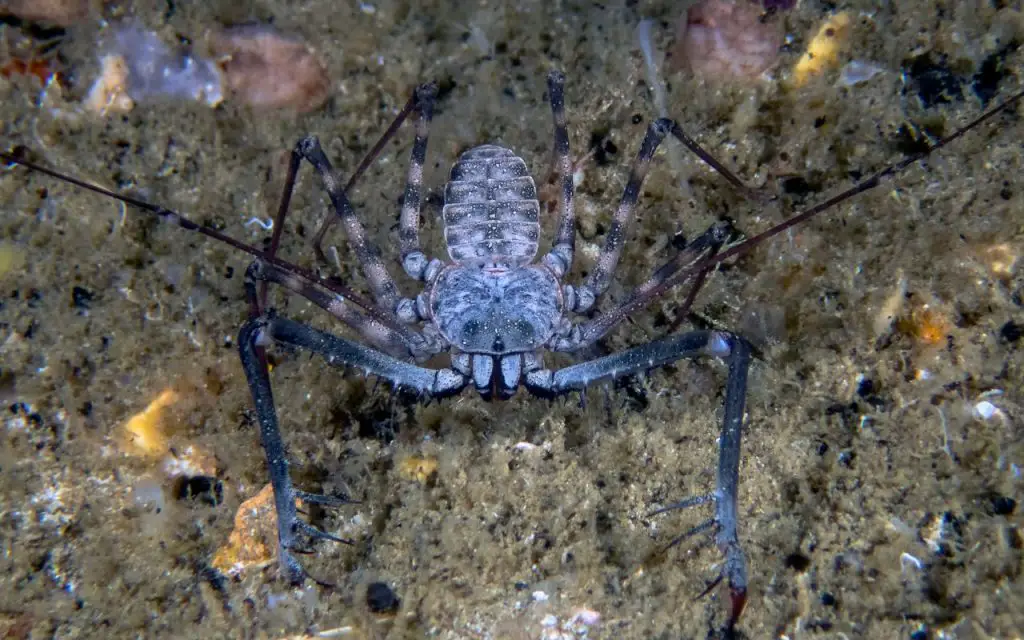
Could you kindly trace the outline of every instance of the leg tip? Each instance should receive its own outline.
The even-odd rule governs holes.
[[[308,135],[299,140],[296,146],[298,152],[303,155],[307,155],[321,148],[320,142],[317,136],[313,135]]]
[[[729,593],[730,597],[730,615],[725,628],[730,631],[734,628],[745,607],[747,599],[747,591],[745,587],[738,587],[730,585]]]

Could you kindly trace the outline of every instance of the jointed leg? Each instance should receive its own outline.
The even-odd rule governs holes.
[[[345,185],[344,189],[347,194],[355,183],[359,179],[374,160],[380,155],[387,143],[391,141],[411,112],[416,108],[418,100],[417,93],[427,85],[421,85],[394,119],[372,148],[364,157]],[[336,220],[335,216],[327,216],[316,233],[312,244],[318,259],[326,264],[327,260],[321,248],[324,236]]]
[[[608,288],[621,255],[629,224],[635,210],[640,190],[655,152],[670,130],[671,120],[660,119],[649,126],[631,170],[625,189],[608,231],[596,265],[583,284],[576,288],[572,307],[574,311],[581,312],[588,310],[593,304],[596,298]]]
[[[312,164],[320,175],[336,213],[345,228],[347,242],[361,265],[377,304],[390,313],[394,313],[399,297],[397,286],[381,260],[380,251],[367,236],[365,229],[356,217],[351,204],[319,142],[315,136],[309,136],[299,141],[293,151],[293,162],[297,162],[303,157]]]
[[[526,383],[529,390],[540,396],[560,395],[572,390],[581,390],[593,382],[621,377],[670,363],[683,358],[711,356],[726,360],[729,370],[725,393],[724,418],[719,441],[719,458],[715,491],[709,496],[700,496],[672,506],[678,509],[714,501],[716,511],[713,519],[694,528],[691,533],[716,528],[715,541],[725,559],[718,580],[726,579],[730,589],[731,607],[727,628],[733,627],[745,606],[747,589],[746,559],[738,538],[738,506],[739,466],[748,369],[751,357],[751,347],[745,340],[734,334],[716,331],[698,331],[664,338],[642,346],[556,371],[538,369],[527,374]]]
[[[275,498],[275,508],[278,520],[279,560],[286,577],[293,582],[301,582],[306,573],[292,554],[304,548],[300,541],[300,536],[346,542],[319,530],[299,519],[295,505],[295,498],[326,504],[344,504],[342,500],[295,491],[291,481],[286,449],[280,433],[267,366],[259,351],[270,340],[319,353],[331,366],[350,366],[362,369],[369,375],[377,375],[399,386],[409,388],[430,396],[439,397],[456,393],[468,384],[469,378],[453,369],[431,370],[402,361],[370,348],[284,318],[265,316],[248,320],[243,326],[238,336],[240,355],[253,398]]]
[[[596,297],[601,295],[609,286],[621,255],[629,225],[634,213],[640,191],[655,151],[669,133],[718,172],[741,191],[746,197],[760,201],[767,200],[759,192],[745,185],[730,171],[693,140],[672,120],[662,117],[649,126],[634,163],[618,208],[614,216],[596,265],[583,284],[572,290],[571,308],[578,312],[585,312],[594,304]]]
[[[748,372],[751,356],[751,347],[743,340],[735,336],[733,352],[728,360],[729,370],[725,393],[724,420],[719,442],[720,451],[716,482],[716,519],[718,527],[716,542],[725,559],[720,576],[726,580],[730,590],[731,604],[731,614],[726,626],[732,628],[743,611],[747,596],[747,579],[746,558],[738,538],[738,507],[739,469]]]
[[[418,280],[426,280],[439,271],[441,264],[438,259],[430,260],[421,251],[419,237],[419,221],[422,196],[421,192],[430,121],[437,92],[437,84],[429,83],[417,88],[413,98],[418,115],[416,123],[416,135],[412,149],[401,213],[399,234],[400,238],[402,264],[407,274]]]
[[[670,129],[669,133],[707,164],[719,173],[748,199],[763,203],[773,199],[770,195],[748,186],[741,181],[736,175],[685,133],[676,121],[670,121]]]
[[[440,352],[445,345],[429,341],[426,336],[392,320],[373,307],[366,312],[360,311],[343,296],[321,289],[312,283],[267,263],[256,261],[246,270],[246,286],[250,286],[250,281],[260,283],[261,296],[268,283],[278,284],[312,302],[359,333],[366,341],[386,353],[401,358],[423,359]],[[249,317],[258,317],[258,313]]]
[[[417,94],[429,85],[422,85],[395,118],[385,132],[370,151],[364,157],[345,185],[344,190],[346,194],[394,136],[399,128],[417,104]],[[275,220],[274,228],[268,252],[272,257],[276,254],[284,227],[284,222],[288,212],[297,174],[302,157],[292,152]],[[322,262],[327,262],[321,247],[324,236],[335,220],[336,216],[327,216],[315,234],[312,245],[317,258]],[[265,283],[260,286],[259,304],[254,307],[250,317],[256,317],[266,305],[267,287]]]
[[[366,346],[285,318],[273,316],[250,321],[246,324],[257,324],[262,334],[262,338],[311,351],[322,356],[329,365],[340,367],[350,366],[362,370],[367,376],[374,375],[400,387],[433,397],[444,397],[458,392],[469,383],[469,378],[454,369],[432,369],[419,366],[393,357]]]
[[[280,244],[280,240],[283,232],[285,219],[290,208],[290,200],[294,191],[295,181],[302,158],[293,153],[289,157],[289,163],[282,192],[274,222],[273,232],[270,244],[267,250],[271,256],[275,256]],[[267,307],[268,282],[261,282],[258,297],[250,299],[251,305],[249,317],[253,318],[259,316]]]
[[[286,579],[293,583],[300,583],[307,574],[301,565],[292,554],[305,548],[300,540],[303,535],[316,539],[326,539],[343,543],[349,542],[317,529],[299,518],[295,500],[300,497],[310,501],[333,506],[347,503],[347,500],[295,491],[291,481],[286,450],[280,434],[267,366],[258,346],[260,326],[257,320],[249,320],[242,328],[238,337],[241,361],[250,387],[260,428],[260,440],[266,456],[274,497],[278,528],[278,558]]]
[[[626,300],[615,308],[579,325],[575,325],[568,333],[555,337],[550,344],[551,349],[557,351],[575,351],[594,343],[622,320],[634,312],[647,306],[652,300],[691,275],[686,269],[691,266],[715,254],[729,237],[731,225],[724,222],[714,225],[681,250],[632,292]],[[705,280],[708,270],[702,270],[696,274],[679,315],[686,314]]]
[[[544,257],[544,263],[555,272],[556,276],[560,278],[571,269],[574,254],[575,238],[574,189],[572,164],[570,154],[564,104],[564,91],[565,75],[558,71],[553,71],[548,76],[547,82],[554,127],[554,157],[561,188],[561,209],[554,244],[551,251]]]

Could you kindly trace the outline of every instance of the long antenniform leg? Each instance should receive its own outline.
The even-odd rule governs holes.
[[[350,177],[344,188],[344,192],[348,193],[354,185],[394,137],[408,116],[422,104],[421,97],[424,93],[432,94],[430,104],[432,109],[433,100],[436,96],[436,83],[427,83],[418,87],[410,98],[372,148],[364,157]],[[312,244],[317,258],[324,263],[328,262],[322,250],[323,240],[327,232],[338,218],[328,215],[315,234]],[[294,184],[295,176],[293,172],[286,184],[285,194],[289,197]]]
[[[543,396],[556,396],[575,390],[583,390],[592,383],[621,377],[663,366],[680,359],[707,356],[720,358],[728,364],[728,377],[725,391],[724,418],[720,436],[716,486],[713,494],[683,501],[663,510],[678,509],[713,501],[716,516],[691,530],[690,534],[716,528],[715,541],[725,559],[720,573],[709,589],[725,578],[730,590],[731,606],[727,628],[732,628],[742,612],[746,601],[747,585],[746,559],[738,538],[738,492],[742,429],[747,388],[747,377],[751,356],[751,345],[737,334],[718,331],[696,331],[664,338],[639,347],[565,368],[554,372],[540,369],[527,374],[526,385],[531,392]]]
[[[434,97],[436,97],[436,83],[428,83],[417,88],[413,95],[372,148],[363,158],[342,190],[346,195],[383,150],[386,145],[395,135],[410,113],[415,109],[419,109],[424,103],[421,97],[425,95],[429,96],[426,106],[426,120],[429,121]],[[290,204],[302,158],[302,155],[293,151],[291,155],[278,208],[274,222],[274,229],[267,253],[273,257],[279,247],[284,228],[284,222],[290,208]],[[322,249],[323,238],[334,222],[342,216],[328,215],[315,233],[312,244],[315,255],[321,263],[327,263],[327,259]],[[267,282],[262,282],[259,291],[258,305],[253,307],[250,317],[256,317],[266,308]],[[420,109],[421,119],[424,112]]]
[[[594,343],[630,314],[647,306],[652,300],[680,282],[678,275],[682,272],[694,279],[686,298],[677,313],[677,317],[685,315],[692,304],[710,269],[705,269],[694,276],[685,271],[687,267],[716,254],[731,233],[731,225],[722,221],[714,225],[678,252],[631,293],[627,299],[609,311],[581,324],[573,326],[567,335],[555,337],[550,344],[551,350],[569,352],[578,350]]]

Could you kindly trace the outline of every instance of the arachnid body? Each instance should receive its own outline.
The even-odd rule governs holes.
[[[620,304],[600,315],[573,322],[571,315],[590,312],[613,278],[648,166],[661,141],[675,136],[741,188],[734,177],[692,142],[674,122],[662,118],[649,126],[594,269],[580,285],[565,282],[574,257],[576,231],[573,186],[562,94],[563,75],[553,72],[547,81],[555,131],[554,151],[562,189],[554,245],[538,262],[533,261],[541,244],[536,186],[523,161],[508,149],[490,144],[467,150],[453,167],[445,192],[444,229],[450,262],[430,257],[421,249],[418,235],[424,157],[435,89],[431,84],[419,87],[404,114],[417,113],[417,128],[401,211],[399,231],[401,265],[409,276],[423,283],[423,293],[404,298],[349,202],[345,189],[315,137],[303,138],[293,151],[273,241],[268,251],[254,249],[176,213],[77,182],[256,256],[245,282],[251,316],[238,333],[238,347],[252,394],[275,495],[280,561],[288,579],[299,582],[307,575],[292,553],[304,550],[303,538],[341,540],[306,523],[296,512],[296,499],[334,506],[346,501],[294,489],[274,404],[264,347],[277,343],[318,353],[331,365],[353,367],[425,396],[443,398],[471,386],[483,397],[509,398],[521,387],[537,396],[550,397],[585,389],[589,384],[641,372],[685,358],[709,356],[723,359],[728,366],[716,483],[712,492],[682,500],[668,509],[713,504],[715,515],[689,532],[714,531],[715,541],[725,558],[719,574],[730,586],[731,606],[726,626],[732,627],[744,608],[747,586],[746,559],[739,539],[738,476],[750,345],[739,335],[724,330],[703,330],[666,337],[620,352],[552,371],[543,364],[544,351],[575,352],[593,344],[618,323],[675,285],[690,282],[684,311],[716,265],[866,189],[961,134],[957,132],[907,160],[883,170],[845,192],[723,252],[730,226],[718,223],[680,249]],[[331,200],[335,216],[325,223],[318,240],[332,220],[340,222],[372,292],[373,301],[366,301],[339,282],[281,260],[275,253],[298,170],[304,159],[315,167]],[[333,335],[275,314],[266,304],[266,285],[272,282],[304,297],[356,331],[365,344]],[[452,358],[448,367],[429,368],[423,362],[446,351]],[[44,170],[5,152],[3,159]],[[966,126],[971,129],[995,111]]]
[[[318,171],[375,297],[377,315],[373,320],[359,314],[342,295],[324,298],[309,285],[258,260],[249,271],[247,285],[253,310],[264,307],[256,291],[256,281],[277,282],[309,298],[362,334],[372,349],[271,314],[256,314],[239,332],[240,353],[254,397],[275,492],[281,561],[290,580],[299,581],[306,574],[292,555],[301,534],[334,539],[299,520],[266,368],[257,346],[273,341],[318,352],[331,365],[356,367],[394,384],[431,397],[453,396],[471,383],[482,397],[510,398],[521,385],[538,396],[550,397],[585,388],[590,383],[637,373],[686,357],[713,356],[728,361],[729,367],[718,479],[713,493],[684,501],[679,507],[714,502],[717,515],[697,529],[717,528],[716,541],[726,558],[721,575],[727,579],[733,599],[728,627],[738,619],[746,599],[746,562],[738,540],[736,507],[741,433],[750,349],[741,337],[722,331],[700,331],[669,337],[627,351],[554,371],[543,368],[542,351],[574,351],[593,344],[631,310],[643,306],[684,268],[718,251],[728,236],[725,225],[716,225],[684,248],[618,308],[593,320],[575,324],[566,317],[569,312],[586,313],[611,282],[647,169],[657,147],[670,133],[695,147],[675,123],[663,118],[649,126],[596,267],[581,286],[560,285],[561,278],[570,271],[575,247],[574,191],[563,103],[564,75],[553,71],[547,81],[555,129],[554,151],[562,185],[560,214],[553,248],[539,264],[532,264],[539,245],[539,209],[535,185],[523,161],[507,149],[493,145],[478,146],[464,153],[452,169],[443,210],[450,265],[422,253],[418,236],[423,167],[428,127],[436,91],[432,84],[420,87],[411,101],[419,118],[400,221],[401,260],[407,275],[426,283],[426,291],[413,299],[400,297],[376,247],[371,245],[316,138],[302,139],[293,153],[288,182],[289,188],[303,158]],[[445,350],[451,353],[451,367],[431,369],[407,362],[425,360]],[[410,331],[394,322],[397,318],[407,325],[422,324],[422,332]],[[331,503],[332,498],[302,494],[303,499]],[[286,191],[281,209],[283,215],[290,194]],[[704,278],[697,277],[694,292]]]

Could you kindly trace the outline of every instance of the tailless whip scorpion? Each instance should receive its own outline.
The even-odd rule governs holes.
[[[687,310],[710,273],[723,263],[860,193],[865,192],[1016,104],[1024,95],[1018,93],[961,128],[832,197],[756,235],[727,247],[734,230],[720,221],[680,249],[622,301],[598,315],[591,312],[614,278],[651,159],[667,137],[675,138],[751,199],[767,201],[763,193],[749,188],[669,119],[658,119],[648,127],[595,265],[582,282],[566,282],[574,261],[576,234],[573,175],[563,96],[564,74],[552,71],[546,80],[554,128],[554,158],[560,192],[556,230],[551,249],[536,261],[540,243],[540,208],[536,186],[524,161],[509,148],[487,143],[464,151],[449,172],[442,213],[448,261],[426,254],[419,238],[425,156],[437,88],[434,83],[422,84],[346,185],[313,135],[302,138],[294,147],[269,247],[260,250],[168,209],[73,178],[30,161],[19,153],[0,153],[0,158],[104,195],[254,256],[244,281],[251,314],[239,331],[237,345],[254,403],[275,500],[280,566],[288,580],[299,583],[308,575],[293,554],[305,550],[309,540],[346,541],[312,526],[297,515],[296,500],[339,507],[346,499],[304,492],[293,486],[272,392],[265,348],[276,343],[317,353],[331,366],[352,367],[428,398],[451,396],[470,386],[484,399],[508,399],[521,387],[537,397],[550,398],[585,389],[591,384],[643,372],[686,358],[715,357],[728,365],[715,487],[711,492],[687,498],[654,513],[709,504],[714,515],[675,540],[709,531],[724,558],[719,575],[705,592],[725,580],[731,600],[727,628],[735,626],[747,599],[747,560],[740,541],[738,510],[739,468],[751,343],[729,330],[701,330],[672,334],[633,348],[555,370],[544,365],[544,352],[576,352],[592,345],[620,323],[672,287],[689,284],[682,312]],[[404,297],[349,201],[347,191],[408,118],[415,113],[415,133],[399,220],[399,257],[405,273],[424,284],[422,293]],[[321,240],[331,223],[340,222],[373,296],[370,301],[336,279],[285,261],[276,255],[297,174],[304,160],[315,168],[334,208],[315,236],[314,249],[322,259]],[[319,306],[354,331],[362,343],[336,336],[276,314],[266,303],[269,284],[277,284]],[[422,363],[447,351],[450,365],[431,369]]]

